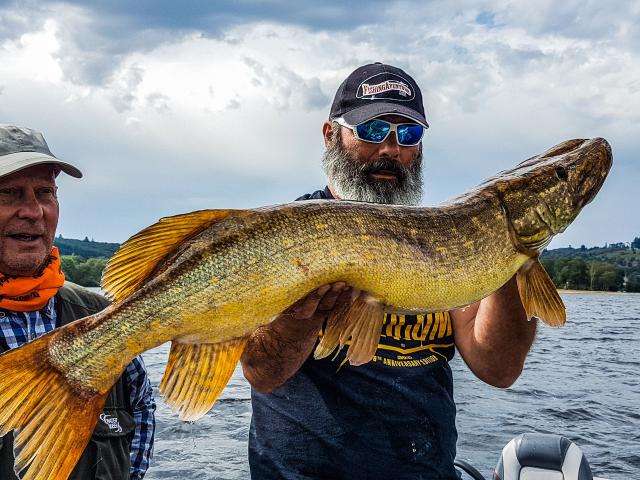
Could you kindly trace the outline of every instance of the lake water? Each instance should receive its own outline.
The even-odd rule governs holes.
[[[523,374],[513,387],[502,390],[485,385],[470,373],[458,355],[452,363],[455,380],[455,396],[458,407],[458,457],[469,461],[489,479],[503,446],[513,437],[524,432],[561,433],[578,444],[589,460],[594,474],[611,479],[640,479],[640,294],[563,294],[568,314],[568,324],[562,329],[540,328]],[[156,444],[153,462],[146,479],[248,479],[247,442],[251,413],[250,388],[238,369],[213,410],[204,418],[195,423],[182,423],[158,397]],[[168,355],[168,344],[144,354],[156,393]]]

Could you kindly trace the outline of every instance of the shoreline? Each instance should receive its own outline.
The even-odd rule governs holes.
[[[640,295],[640,292],[630,292],[608,291],[601,291],[585,290],[563,289],[557,289],[558,293],[575,294],[604,294],[627,295]]]

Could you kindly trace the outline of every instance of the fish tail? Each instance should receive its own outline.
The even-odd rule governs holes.
[[[0,437],[13,431],[14,437],[15,472],[24,480],[66,480],[74,468],[89,440],[109,392],[103,393],[71,384],[65,376],[52,365],[49,355],[49,345],[61,332],[55,331],[0,356],[0,367],[2,386],[0,390]]]

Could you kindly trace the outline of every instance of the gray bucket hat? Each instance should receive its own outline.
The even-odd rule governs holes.
[[[81,178],[82,174],[80,170],[74,166],[55,157],[51,152],[43,136],[40,132],[27,128],[4,124],[0,124],[0,177],[2,177],[34,165],[43,164],[54,164],[59,166],[61,170],[70,175],[77,178]]]

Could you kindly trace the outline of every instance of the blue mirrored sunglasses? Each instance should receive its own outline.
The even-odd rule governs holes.
[[[336,119],[337,123],[352,130],[357,139],[367,142],[374,143],[380,143],[384,142],[391,132],[395,132],[398,145],[404,146],[414,146],[418,145],[424,135],[425,127],[416,123],[402,123],[398,124],[389,122],[379,119],[373,119],[355,126],[349,124],[341,117]]]

